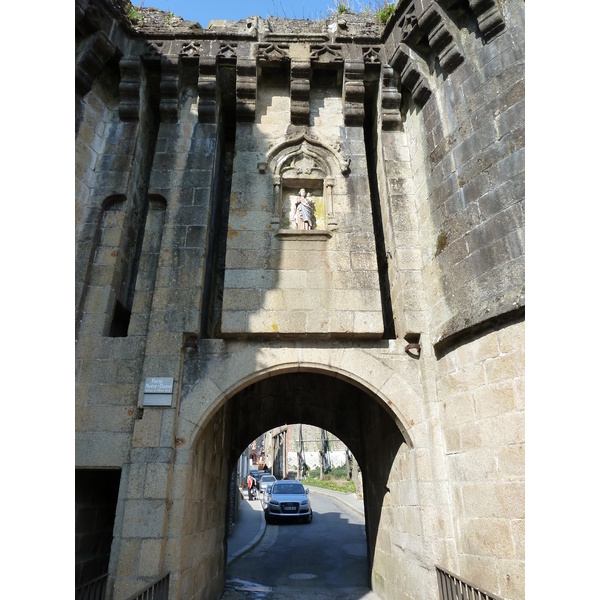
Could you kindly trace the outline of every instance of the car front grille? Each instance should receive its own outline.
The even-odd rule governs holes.
[[[299,507],[299,503],[297,502],[284,502],[282,503],[281,504],[281,512],[285,514],[291,514],[298,513]]]

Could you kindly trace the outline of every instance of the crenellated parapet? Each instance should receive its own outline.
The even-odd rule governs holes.
[[[465,52],[462,47],[459,26],[455,23],[457,11],[470,13],[476,21],[485,41],[489,41],[504,28],[502,14],[495,0],[471,0],[468,5],[458,5],[457,0],[402,0],[385,28],[377,27],[365,17],[355,16],[356,23],[337,16],[323,25],[311,24],[311,28],[294,29],[295,23],[290,20],[252,18],[233,27],[227,22],[218,22],[210,30],[196,31],[193,38],[179,39],[160,36],[160,28],[149,29],[147,39],[135,41],[133,48],[140,48],[144,61],[161,60],[161,117],[168,121],[177,119],[179,87],[176,61],[198,61],[199,121],[214,121],[216,112],[219,65],[235,67],[236,81],[236,118],[240,121],[253,121],[256,117],[257,88],[262,67],[289,70],[290,102],[290,121],[296,125],[307,125],[310,121],[310,97],[314,69],[337,70],[342,89],[344,124],[360,126],[364,120],[365,76],[366,68],[384,70],[383,65],[391,67],[396,75],[385,74],[381,97],[384,126],[394,128],[398,117],[394,113],[399,102],[395,84],[422,108],[436,87],[436,67],[447,77],[465,62]],[[97,40],[98,50],[107,52]],[[125,103],[132,101],[132,91]],[[464,17],[459,25],[464,28]]]
[[[364,121],[365,65],[372,69],[388,65],[394,69],[398,86],[422,107],[435,89],[436,68],[445,76],[450,75],[465,62],[465,50],[462,45],[466,18],[471,18],[480,32],[483,43],[488,43],[506,28],[499,0],[470,0],[461,4],[456,0],[401,0],[388,23],[383,27],[373,15],[332,15],[322,22],[254,17],[237,22],[215,22],[207,29],[155,9],[140,9],[145,17],[136,23],[130,22],[124,14],[118,15],[112,3],[76,0],[76,27],[79,37],[76,61],[76,90],[84,96],[113,56],[129,56],[121,65],[120,100],[119,114],[125,119],[135,118],[139,108],[139,65],[134,65],[132,56],[141,58],[142,65],[155,64],[160,71],[160,115],[164,121],[177,121],[181,91],[181,66],[193,60],[198,66],[199,121],[213,122],[216,112],[219,65],[233,66],[236,73],[236,118],[241,121],[253,121],[256,115],[256,101],[260,66],[289,70],[291,118],[292,124],[307,125],[310,119],[309,100],[314,69],[336,69],[343,88],[344,123],[358,126]],[[390,102],[393,92],[391,83],[382,87],[386,96],[385,121],[387,127],[394,119]],[[111,18],[119,27],[107,27],[106,20]]]

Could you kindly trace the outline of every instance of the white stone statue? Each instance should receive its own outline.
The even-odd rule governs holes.
[[[309,230],[313,228],[312,220],[314,212],[314,204],[311,199],[310,193],[307,194],[305,189],[301,188],[297,196],[292,196],[290,199],[291,206],[290,213],[290,223],[293,224],[296,229]]]

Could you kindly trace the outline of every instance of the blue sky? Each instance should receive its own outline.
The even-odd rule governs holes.
[[[334,11],[339,0],[213,0],[132,0],[135,6],[151,7],[171,12],[185,19],[197,21],[205,28],[210,20],[217,19],[237,20],[256,15],[264,18],[272,16],[302,19],[318,19],[325,18],[329,12]],[[383,4],[383,0],[343,0],[355,12],[361,12],[365,7],[376,8],[379,4]]]

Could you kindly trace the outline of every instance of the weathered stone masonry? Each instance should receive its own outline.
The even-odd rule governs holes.
[[[363,474],[368,553],[372,588],[383,598],[426,600],[436,597],[436,564],[508,600],[524,598],[524,6],[520,0],[402,0],[385,27],[371,15],[334,15],[320,22],[251,18],[237,22],[214,22],[209,29],[153,9],[142,9],[143,20],[132,24],[122,0],[76,0],[76,457],[78,496],[78,581],[109,571],[109,598],[121,600],[164,572],[171,572],[170,598],[217,598],[224,585],[228,496],[232,471],[244,446],[267,429],[298,421],[326,428],[345,442],[358,460]],[[171,404],[152,406],[144,403],[145,377],[173,377]],[[301,187],[309,191],[315,214],[310,231],[296,230],[289,212]],[[90,514],[113,514],[112,542],[104,524],[96,528]],[[103,482],[112,487],[96,497],[90,490]]]

